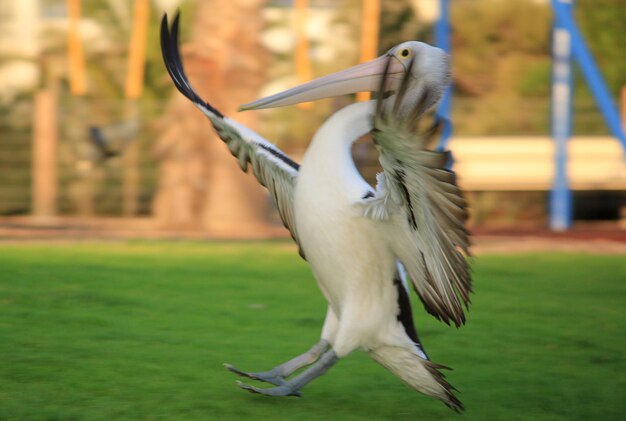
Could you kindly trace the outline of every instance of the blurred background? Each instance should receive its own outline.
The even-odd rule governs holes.
[[[149,236],[269,237],[285,235],[270,198],[252,177],[244,175],[211,129],[209,122],[174,88],[162,64],[158,29],[163,12],[182,11],[182,54],[188,76],[200,94],[227,115],[249,126],[299,160],[314,132],[331,113],[355,99],[347,96],[297,107],[237,114],[236,106],[376,56],[403,40],[416,39],[432,43],[442,4],[446,2],[454,83],[450,113],[454,128],[448,144],[453,151],[460,184],[467,191],[473,230],[543,230],[549,226],[549,199],[555,176],[555,147],[551,134],[552,46],[553,9],[549,0],[388,0],[381,2],[354,0],[263,1],[259,0],[133,0],[25,0],[0,3],[0,236],[77,234]],[[623,146],[609,129],[583,76],[574,65],[571,139],[566,150],[574,229],[624,230],[626,215],[626,167]],[[615,107],[620,104],[623,124],[626,99],[626,56],[624,50],[626,11],[623,0],[575,0],[574,18],[605,82]],[[367,180],[373,180],[377,167],[376,155],[367,141],[356,143],[354,156]]]
[[[446,145],[453,151],[455,171],[469,201],[475,290],[467,326],[457,331],[426,315],[414,294],[416,325],[434,361],[455,368],[448,375],[468,409],[463,420],[622,420],[626,411],[626,258],[626,139],[623,135],[626,105],[626,7],[625,0],[0,0],[0,420],[332,420],[460,420],[439,402],[419,396],[361,353],[356,352],[305,391],[305,399],[271,400],[239,391],[222,364],[227,361],[245,370],[264,370],[305,350],[318,339],[327,305],[274,210],[271,198],[252,176],[243,174],[206,119],[173,85],[160,58],[159,27],[163,13],[181,12],[181,52],[187,74],[196,91],[225,114],[259,132],[299,162],[314,132],[333,112],[357,98],[346,96],[293,107],[238,113],[237,106],[379,55],[402,40],[415,39],[449,47],[453,66],[453,93],[440,109],[454,124]],[[353,155],[364,176],[372,182],[379,165],[370,141],[363,139],[354,144]]]

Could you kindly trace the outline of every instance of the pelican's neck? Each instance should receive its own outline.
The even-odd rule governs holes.
[[[374,111],[375,103],[371,101],[351,104],[338,111],[325,122],[315,135],[305,155],[300,171],[300,178],[302,182],[311,175],[311,181],[318,184],[323,185],[332,190],[338,190],[350,196],[355,195],[362,195],[365,190],[369,188],[368,184],[363,180],[354,163],[351,152],[351,144],[372,129],[372,115]]]
[[[322,126],[315,135],[311,144],[312,148],[319,147],[330,148],[335,151],[343,150],[348,152],[353,142],[372,130],[372,117],[375,105],[375,101],[367,101],[354,103],[341,109],[331,116]]]

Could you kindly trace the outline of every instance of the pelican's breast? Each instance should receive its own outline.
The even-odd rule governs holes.
[[[295,219],[299,238],[306,257],[323,292],[335,311],[340,312],[343,300],[366,282],[386,276],[393,270],[393,258],[380,249],[384,246],[383,234],[380,222],[362,217],[359,210],[354,204],[372,189],[362,178],[355,166],[351,154],[351,143],[371,129],[370,116],[371,106],[367,103],[357,103],[349,106],[338,112],[319,129],[306,153],[299,171],[294,200]]]

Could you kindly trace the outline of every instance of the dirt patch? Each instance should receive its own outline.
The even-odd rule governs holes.
[[[474,254],[501,253],[520,253],[554,251],[561,252],[576,252],[600,254],[617,254],[626,253],[626,231],[612,224],[599,224],[595,225],[584,225],[576,226],[572,229],[564,232],[557,232],[544,229],[476,229],[472,230],[473,245],[472,250]]]
[[[135,239],[189,240],[214,240],[235,239],[239,240],[288,239],[290,234],[283,228],[277,226],[255,231],[252,236],[249,232],[237,234],[229,234],[191,230],[166,230],[158,229],[158,225],[149,219],[138,219],[134,221],[115,219],[83,219],[61,218],[53,223],[37,224],[26,218],[0,219],[0,243],[64,243],[89,242],[111,242]],[[578,226],[566,232],[555,232],[543,229],[492,229],[476,228],[472,229],[472,254],[477,254],[546,252],[550,251],[604,254],[626,254],[626,230],[612,224],[608,225]],[[291,241],[284,244],[291,246]]]
[[[578,239],[574,238],[550,237],[516,236],[512,237],[496,236],[483,236],[479,235],[474,237],[474,244],[472,248],[472,253],[476,255],[487,254],[504,254],[521,253],[544,252],[570,252],[596,254],[626,254],[626,242],[615,241],[608,239]]]

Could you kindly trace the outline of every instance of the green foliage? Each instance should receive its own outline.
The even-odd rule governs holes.
[[[626,33],[624,29],[624,22],[626,22],[626,8],[622,0],[576,0],[575,16],[587,45],[591,52],[605,81],[615,100],[615,104],[619,104],[620,91],[626,84],[626,58],[623,53],[624,49],[623,40]],[[609,134],[607,126],[599,111],[592,93],[587,86],[584,76],[575,65],[574,122],[574,133],[587,132],[605,134]]]
[[[551,79],[552,63],[550,59],[544,58],[533,63],[521,77],[517,86],[518,92],[525,97],[546,97],[550,95]]]
[[[381,9],[379,51],[381,54],[397,44],[404,41],[414,39],[421,39],[418,35],[425,25],[421,24],[412,7],[409,0],[396,0],[394,1],[387,1],[381,2]]]
[[[452,12],[454,62],[454,71],[464,82],[461,87],[465,86],[468,91],[482,97],[492,94],[499,95],[515,95],[516,82],[524,72],[529,60],[548,57],[549,53],[550,16],[548,8],[544,5],[539,5],[529,1],[506,2],[494,0],[480,0],[453,3]],[[510,69],[500,73],[501,67],[508,60],[516,60],[516,80],[510,79]]]
[[[513,50],[530,54],[545,54],[545,50],[549,37],[549,26],[550,12],[546,6],[531,1],[525,0],[510,2],[495,0],[477,0],[469,1],[452,2],[452,13],[455,41],[459,46],[470,45],[474,52],[488,57],[509,52]]]
[[[220,366],[226,361],[244,369],[264,369],[305,350],[318,338],[326,307],[306,265],[289,242],[230,243],[141,242],[98,244],[0,245],[0,419],[136,419],[409,420],[422,419],[459,420],[458,416],[434,400],[417,394],[360,352],[355,352],[304,390],[304,398],[275,399],[252,395],[237,389],[234,377]],[[419,303],[415,303],[417,328],[433,360],[455,368],[448,376],[467,407],[464,420],[619,420],[626,411],[623,350],[626,345],[626,326],[622,318],[626,294],[626,261],[623,256],[598,256],[545,253],[514,256],[480,256],[474,263],[475,292],[467,326],[454,330],[426,315]]]
[[[626,58],[624,54],[624,40],[626,36],[625,24],[626,20],[626,5],[623,0],[576,0],[576,18],[584,37],[596,60],[606,81],[614,95],[618,97],[620,88],[626,85]]]
[[[526,102],[541,98],[548,100],[550,92],[551,56],[550,38],[552,19],[552,12],[549,4],[542,4],[528,0],[511,1],[485,0],[459,1],[451,3],[454,47],[454,70],[457,94],[476,97],[472,115],[462,114],[456,123],[456,134],[489,134],[526,134],[547,132],[546,115],[547,107],[533,107],[521,117],[519,110]],[[576,19],[606,81],[616,98],[621,87],[626,85],[626,60],[623,54],[624,23],[626,19],[626,9],[622,0],[581,0],[575,2]],[[592,99],[584,79],[577,71],[575,101],[575,125],[574,130],[575,134],[606,133],[606,126]],[[499,103],[500,107],[494,115],[493,103]],[[493,122],[496,116],[501,122]]]

